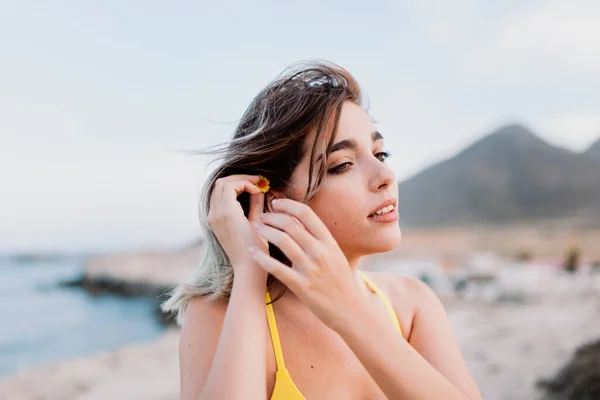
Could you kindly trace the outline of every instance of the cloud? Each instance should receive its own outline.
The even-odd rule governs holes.
[[[487,79],[495,79],[505,83],[535,82],[563,78],[568,75],[585,74],[595,78],[600,71],[600,25],[597,17],[600,13],[600,3],[593,0],[577,0],[569,2],[561,1],[552,1],[540,2],[528,8],[517,9],[504,17],[499,29],[484,40],[466,56],[466,66],[469,71]]]
[[[538,55],[548,57],[577,69],[587,72],[600,72],[600,25],[597,20],[600,13],[600,3],[596,1],[584,1],[560,1],[547,2],[542,5],[527,12],[512,25],[506,28],[500,35],[500,42],[505,48],[518,51],[530,51]]]
[[[578,151],[584,150],[594,141],[600,138],[600,113],[583,110],[572,110],[556,115],[554,115],[542,121],[538,126],[548,140],[565,147]]]
[[[472,23],[477,16],[477,5],[475,0],[456,0],[451,2],[440,0],[428,1],[412,0],[405,3],[417,30],[420,30],[439,43],[447,43],[465,39],[472,27]]]

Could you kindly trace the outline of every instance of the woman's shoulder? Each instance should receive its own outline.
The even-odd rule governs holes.
[[[363,271],[381,290],[384,294],[388,296],[392,302],[396,299],[405,303],[410,300],[415,300],[427,295],[432,290],[424,282],[416,278],[397,274],[378,271]]]
[[[408,325],[412,327],[412,322],[417,314],[427,312],[427,309],[433,304],[439,302],[437,296],[427,284],[417,278],[391,273],[376,271],[364,271],[367,276],[378,286],[383,294],[388,297],[392,306],[401,320],[402,325]]]
[[[206,296],[197,296],[190,299],[188,302],[184,312],[183,323],[182,325],[202,326],[206,326],[206,321],[211,321],[210,325],[213,326],[222,324],[224,318],[227,310],[227,299],[211,299]]]
[[[430,314],[438,314],[445,312],[441,300],[431,287],[421,280],[416,278],[395,274],[376,271],[368,271],[367,275],[380,289],[389,299],[396,312],[408,312],[413,320],[417,316],[426,316]]]

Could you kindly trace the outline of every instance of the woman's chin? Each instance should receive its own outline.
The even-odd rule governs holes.
[[[384,243],[382,243],[381,248],[377,253],[381,253],[391,251],[393,250],[400,245],[401,241],[401,235],[399,235],[399,237],[395,240],[389,240]]]
[[[377,236],[369,238],[368,243],[361,243],[360,247],[365,248],[365,255],[375,254],[388,252],[393,250],[401,244],[402,234],[399,228],[397,231],[384,236],[379,237]]]

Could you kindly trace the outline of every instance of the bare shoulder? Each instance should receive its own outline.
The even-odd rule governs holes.
[[[213,318],[224,317],[227,307],[227,301],[222,299],[210,300],[205,297],[194,297],[189,302],[186,309],[184,317],[184,321],[193,323],[198,317],[205,318]]]
[[[398,304],[410,304],[416,307],[423,301],[431,298],[431,296],[438,298],[430,287],[422,281],[412,277],[389,273],[376,271],[365,271],[366,275],[373,280],[388,297],[394,306]]]
[[[180,333],[180,338],[181,346],[191,347],[201,340],[213,341],[220,333],[227,308],[227,302],[224,300],[209,300],[203,297],[195,297],[190,300],[186,308]]]
[[[401,313],[406,307],[410,308],[410,330],[408,337],[404,335],[412,347],[439,372],[464,393],[473,399],[481,399],[481,396],[465,363],[451,325],[440,299],[434,291],[424,282],[418,279],[392,274],[373,272],[369,272],[368,276],[388,295],[396,312],[403,323]],[[405,302],[409,306],[404,306]]]
[[[181,398],[195,398],[199,394],[208,374],[219,340],[227,308],[227,302],[223,300],[214,300],[210,301],[202,297],[197,297],[190,300],[185,311],[184,318],[180,332],[179,350],[181,382]]]
[[[384,295],[388,297],[399,319],[405,339],[409,340],[412,334],[415,318],[426,302],[431,301],[432,297],[437,298],[433,292],[425,283],[418,279],[397,274],[375,271],[365,271],[365,273],[380,289]]]
[[[196,347],[201,347],[205,349],[217,343],[224,320],[227,307],[227,302],[223,300],[209,300],[203,297],[196,297],[190,300],[186,308],[180,332],[180,350],[185,350],[188,355],[193,353]]]

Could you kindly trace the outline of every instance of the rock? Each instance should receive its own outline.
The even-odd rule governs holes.
[[[600,339],[580,346],[575,352],[570,361],[557,372],[555,376],[549,379],[538,380],[537,384],[538,388],[544,390],[546,394],[545,400],[595,400],[600,399]]]

